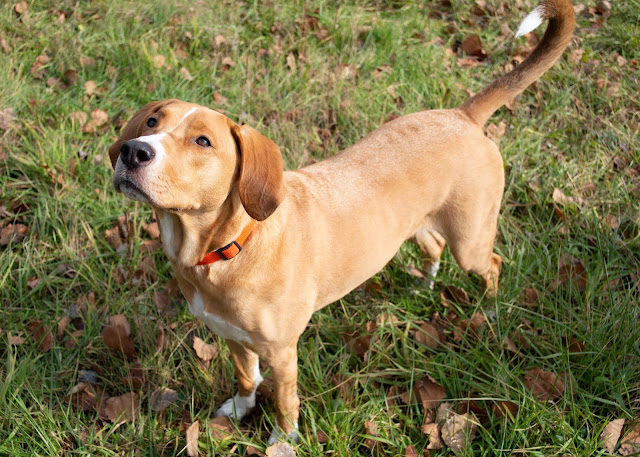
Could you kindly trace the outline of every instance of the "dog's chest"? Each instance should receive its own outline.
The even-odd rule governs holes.
[[[244,330],[227,322],[219,316],[204,310],[204,303],[201,294],[196,290],[190,303],[189,304],[189,308],[192,314],[199,319],[204,322],[207,327],[216,334],[226,339],[232,340],[240,344],[245,343],[250,343],[250,339],[248,333]]]

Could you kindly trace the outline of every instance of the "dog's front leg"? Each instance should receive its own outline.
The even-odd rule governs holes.
[[[241,420],[251,408],[255,407],[255,393],[258,386],[263,379],[260,373],[258,356],[253,352],[241,345],[231,340],[227,340],[234,364],[234,369],[235,375],[238,381],[238,392],[234,397],[227,399],[216,412],[216,416],[228,416]]]
[[[297,393],[297,341],[291,345],[271,352],[266,360],[272,372],[274,383],[276,410],[276,423],[269,440],[269,445],[284,440],[287,436],[292,440],[297,443],[298,439],[298,429],[299,401]]]

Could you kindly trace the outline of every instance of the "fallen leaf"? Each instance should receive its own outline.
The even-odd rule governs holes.
[[[49,63],[50,59],[48,56],[43,54],[36,57],[36,59],[32,66],[30,71],[32,75],[35,79],[43,79],[45,75],[46,71],[46,65]]]
[[[588,281],[586,268],[584,262],[580,259],[570,256],[568,256],[562,260],[558,271],[558,275],[551,285],[551,289],[554,290],[563,285],[569,285],[580,292],[584,292],[586,289]]]
[[[169,314],[172,309],[171,303],[168,292],[164,290],[160,290],[162,291],[157,291],[153,293],[153,301],[160,315],[165,315]]]
[[[460,49],[467,55],[475,58],[480,61],[487,59],[487,54],[482,45],[480,38],[477,34],[474,34],[469,36],[464,40],[460,46]]]
[[[188,68],[182,67],[180,69],[180,73],[182,77],[188,81],[193,81],[194,78],[193,77],[187,69]]]
[[[412,445],[409,445],[405,450],[405,457],[418,457],[418,455],[415,449]]]
[[[69,404],[77,410],[88,411],[99,409],[104,401],[108,398],[104,392],[99,386],[95,386],[85,382],[79,382],[64,399],[64,403]]]
[[[109,398],[104,402],[104,406],[100,411],[100,416],[114,423],[118,422],[131,421],[139,415],[139,396],[135,393],[130,392],[119,396]]]
[[[116,350],[123,353],[127,356],[132,358],[136,355],[134,341],[130,336],[130,328],[126,318],[122,315],[116,315],[108,319],[108,324],[102,329],[102,337],[105,345],[112,349]]]
[[[216,47],[220,47],[222,44],[226,43],[226,38],[222,35],[219,34],[214,37],[214,39]]]
[[[420,330],[415,332],[414,338],[418,343],[426,346],[433,349],[438,347],[441,343],[440,334],[437,328],[431,323],[425,322],[420,326]]]
[[[446,286],[441,294],[441,298],[442,302],[445,307],[449,305],[449,303],[456,303],[462,305],[470,305],[471,303],[469,297],[467,293],[464,289],[453,286]]]
[[[164,56],[159,54],[157,56],[156,54],[153,58],[154,67],[159,68],[161,68],[165,66],[166,60]]]
[[[438,410],[438,418],[437,420],[441,427],[441,437],[444,442],[454,453],[458,453],[466,449],[475,437],[477,426],[476,422],[470,418],[468,414],[457,414],[452,411],[448,403],[443,403]]]
[[[107,123],[108,119],[108,115],[106,111],[100,109],[96,109],[90,114],[91,120],[83,127],[82,131],[85,133],[96,133],[97,129]]]
[[[8,341],[10,345],[12,345],[16,346],[21,345],[25,342],[24,338],[16,335],[12,335],[9,332],[8,337]]]
[[[213,419],[208,423],[211,429],[211,434],[214,438],[218,440],[222,440],[233,435],[233,427],[228,417],[224,416],[220,416]]]
[[[0,231],[0,246],[6,246],[13,242],[13,243],[17,243],[22,241],[25,239],[29,229],[26,225],[18,223],[16,224],[10,224],[4,227]]]
[[[316,433],[316,440],[318,444],[324,444],[329,442],[329,438],[326,433],[321,430],[318,429]]]
[[[229,68],[233,67],[237,64],[229,57],[227,56],[223,58],[221,63],[223,67],[226,67]]]
[[[563,395],[565,386],[563,381],[555,374],[538,368],[534,368],[526,372],[524,379],[524,384],[532,393],[537,400],[543,402],[556,400]]]
[[[54,339],[53,335],[46,324],[39,320],[35,320],[29,324],[27,328],[32,335],[34,339],[38,345],[38,350],[41,352],[47,352],[53,347]]]
[[[607,424],[603,430],[601,435],[602,443],[602,449],[606,452],[613,453],[615,447],[619,439],[623,427],[625,422],[625,418],[620,418],[612,421]]]
[[[379,441],[373,438],[378,436],[378,426],[375,422],[371,421],[365,421],[364,424],[365,429],[365,433],[369,436],[365,441],[365,445],[370,449],[375,448],[379,442]]]
[[[87,121],[88,117],[87,113],[80,111],[75,111],[71,113],[70,112],[69,119],[74,123],[80,124],[84,125]]]
[[[190,425],[186,431],[186,452],[189,457],[197,457],[199,454],[198,448],[199,426],[199,421],[195,421]]]
[[[28,10],[28,3],[27,5],[26,1],[20,1],[14,6],[15,12],[19,15],[21,15],[27,12]]]
[[[250,456],[254,455],[260,457],[266,457],[265,454],[260,451],[256,448],[250,445],[246,447],[246,455]]]
[[[438,450],[443,447],[443,443],[441,439],[441,433],[439,424],[435,423],[429,423],[427,424],[423,424],[421,428],[422,432],[429,437],[429,443],[427,446],[427,450]]]
[[[0,111],[0,130],[8,130],[15,125],[18,118],[13,108],[6,108],[1,110]]]
[[[618,452],[622,455],[625,456],[640,453],[640,421],[632,429],[628,431],[624,437],[620,442],[620,447]]]
[[[178,393],[171,389],[162,387],[157,389],[151,394],[150,398],[151,410],[155,412],[160,412],[176,402],[178,397]]]
[[[572,51],[569,56],[569,62],[573,64],[577,64],[581,62],[583,56],[585,51],[583,48],[577,48]]]
[[[438,407],[446,397],[446,391],[443,386],[442,386],[434,380],[428,377],[424,377],[416,382],[413,388],[422,404],[425,410],[438,408]]]
[[[166,340],[165,330],[164,329],[161,324],[158,324],[156,331],[156,337],[155,348],[156,352],[162,352],[164,348]]]
[[[97,83],[94,81],[90,80],[86,82],[85,81],[84,88],[86,93],[90,96],[94,94],[97,88]]]
[[[62,339],[65,334],[67,326],[71,323],[72,319],[68,316],[64,316],[58,321],[57,328],[57,335],[58,339]]]
[[[217,91],[215,91],[213,95],[215,103],[218,104],[226,104],[226,103],[228,99]]]
[[[266,449],[266,457],[295,457],[296,454],[293,448],[289,445],[285,443],[276,443]]]
[[[218,356],[219,349],[210,344],[205,343],[203,340],[196,336],[195,335],[193,343],[193,347],[196,353],[200,359],[207,362]]]

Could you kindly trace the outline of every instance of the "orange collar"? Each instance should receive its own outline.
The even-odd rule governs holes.
[[[250,223],[244,228],[238,238],[225,246],[216,250],[210,252],[204,256],[202,260],[195,265],[207,265],[220,260],[228,260],[236,256],[242,249],[242,245],[246,240],[251,232],[256,222],[253,218]]]

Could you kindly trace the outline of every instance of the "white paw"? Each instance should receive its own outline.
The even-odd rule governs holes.
[[[427,286],[432,290],[434,289],[435,279],[440,266],[440,262],[441,261],[437,260],[430,265],[426,272],[428,277],[426,280]]]
[[[286,436],[280,429],[276,424],[273,430],[267,444],[272,445],[279,442],[284,442],[289,440],[297,444],[298,442],[298,432],[297,428],[288,434]]]
[[[241,420],[251,408],[255,407],[255,393],[249,396],[244,397],[237,394],[233,397],[226,400],[216,412],[216,416],[225,416]]]

